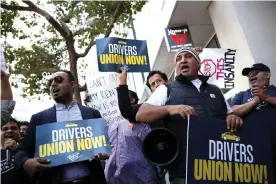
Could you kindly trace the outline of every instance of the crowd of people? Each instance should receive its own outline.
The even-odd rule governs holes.
[[[128,120],[128,123],[114,123],[107,128],[108,135],[112,149],[112,154],[100,153],[89,160],[55,167],[48,166],[51,160],[35,157],[35,143],[36,127],[47,123],[101,118],[101,113],[97,110],[77,103],[73,98],[75,83],[74,77],[70,71],[62,70],[55,72],[49,81],[49,89],[54,100],[55,104],[50,108],[33,115],[30,119],[30,123],[16,120],[11,117],[15,104],[7,73],[1,70],[1,180],[2,184],[23,183],[58,184],[107,184],[146,184],[167,183],[162,175],[165,169],[155,166],[144,157],[142,149],[143,141],[148,132],[155,127],[167,127],[175,136],[180,143],[180,152],[176,164],[168,169],[169,183],[174,184],[185,184],[186,180],[186,131],[187,125],[183,123],[173,123],[179,119],[185,119],[189,116],[202,116],[225,120],[225,125],[229,131],[234,132],[243,126],[243,120],[248,114],[253,113],[261,109],[276,108],[276,87],[270,83],[271,70],[263,63],[257,63],[250,67],[243,69],[242,74],[247,77],[250,85],[250,89],[237,93],[230,104],[226,101],[221,91],[217,86],[208,83],[208,76],[198,75],[201,61],[199,55],[202,49],[182,47],[176,54],[174,60],[176,77],[171,83],[162,71],[150,71],[146,83],[153,94],[143,103],[138,104],[139,100],[136,93],[128,89],[127,80],[127,71],[122,67],[118,75],[119,86],[117,87],[118,101],[119,108],[123,117]],[[276,179],[276,152],[273,155],[274,175]],[[273,149],[275,147],[275,140],[271,140]]]

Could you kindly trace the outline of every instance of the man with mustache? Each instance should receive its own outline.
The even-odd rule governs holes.
[[[276,130],[275,118],[276,106],[276,87],[270,84],[270,79],[271,73],[269,67],[261,63],[255,63],[252,67],[243,69],[242,74],[243,76],[247,76],[250,84],[250,88],[235,95],[231,102],[233,113],[237,115],[245,118],[248,114],[254,113],[261,110],[261,112],[255,117],[260,119],[260,123],[271,123],[269,125],[271,133],[272,145],[273,164],[274,170],[274,178],[276,178],[276,134],[275,136]],[[266,118],[268,120],[263,120]]]
[[[99,111],[91,108],[82,106],[72,99],[75,85],[77,85],[71,72],[66,70],[55,72],[49,81],[49,85],[51,94],[56,103],[54,106],[36,114],[31,117],[30,124],[25,134],[22,144],[20,144],[19,149],[15,157],[15,164],[17,168],[22,171],[24,170],[30,177],[38,177],[41,184],[79,184],[77,183],[86,184],[90,183],[105,184],[106,182],[103,169],[99,160],[104,160],[108,158],[108,155],[104,154],[95,155],[97,159],[93,159],[90,161],[86,161],[64,165],[56,167],[49,168],[50,160],[43,158],[34,158],[35,148],[36,126],[54,122],[59,122],[79,120],[98,118],[101,118]]]
[[[242,72],[242,75],[248,77],[250,88],[235,95],[231,102],[232,106],[233,113],[242,117],[255,110],[257,110],[265,106],[271,106],[276,107],[276,88],[274,85],[270,85],[270,74],[271,76],[270,70],[267,66],[261,63],[256,63],[250,68],[244,68]]]
[[[186,149],[186,134],[187,124],[183,122],[184,123],[174,122],[182,118],[186,119],[188,115],[192,115],[203,116],[225,120],[227,121],[227,128],[234,131],[243,123],[242,119],[232,114],[232,110],[225,100],[220,90],[217,86],[206,83],[209,77],[198,75],[200,68],[200,59],[198,54],[195,49],[191,48],[183,47],[175,54],[175,71],[177,76],[173,82],[169,84],[159,86],[155,92],[151,96],[140,108],[136,116],[136,121],[146,123],[151,123],[162,118],[166,118],[168,123],[167,126],[175,135],[179,141],[180,149],[179,156],[174,166],[169,169],[170,180],[172,184],[184,184],[186,176],[185,177],[186,163],[185,155]]]

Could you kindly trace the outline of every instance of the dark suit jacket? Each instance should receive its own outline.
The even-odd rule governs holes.
[[[35,150],[35,146],[36,126],[45,124],[50,123],[57,122],[56,117],[56,110],[55,106],[45,110],[36,114],[31,117],[30,124],[26,132],[24,139],[20,145],[19,144],[19,149],[15,156],[15,165],[16,169],[23,171],[23,165],[26,160],[34,157]],[[87,164],[90,170],[92,182],[93,181],[98,184],[105,184],[106,182],[103,169],[99,161],[95,160],[90,161],[92,162],[86,161],[83,164]],[[51,168],[44,172],[39,176],[39,180],[44,184],[59,184],[62,178],[61,174],[61,166]],[[79,105],[79,108],[83,119],[101,118],[100,112],[94,109]]]

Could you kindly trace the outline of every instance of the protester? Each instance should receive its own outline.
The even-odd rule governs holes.
[[[153,71],[152,71],[148,74],[147,78],[146,85],[150,88],[151,92],[154,92],[158,87],[159,86],[168,82],[168,79],[166,74],[161,72],[162,71],[155,70]]]
[[[25,121],[20,121],[20,133],[21,137],[20,142],[22,142],[24,138],[26,131],[29,125],[29,122]]]
[[[113,184],[117,183],[124,184],[132,183],[151,184],[155,184],[158,182],[157,171],[155,167],[145,159],[142,150],[142,145],[145,135],[149,132],[150,128],[147,124],[138,124],[132,121],[135,117],[135,108],[140,108],[137,104],[139,100],[136,93],[128,89],[127,82],[127,72],[121,67],[121,73],[118,73],[119,87],[117,88],[118,96],[118,101],[121,112],[131,122],[114,122],[109,128],[109,136],[112,147],[112,154],[109,159],[106,163],[105,170],[106,177],[109,184]],[[159,81],[155,86],[159,85]],[[155,75],[160,75],[158,74],[152,74]],[[134,108],[134,110],[130,109]]]
[[[276,87],[270,84],[270,79],[271,73],[269,67],[261,63],[255,63],[252,67],[243,69],[242,74],[243,76],[247,76],[250,84],[250,88],[245,91],[242,91],[235,95],[231,102],[233,113],[239,116],[244,117],[252,113],[262,110],[264,115],[266,110],[267,112],[269,108],[276,108]],[[269,126],[272,134],[272,142],[274,174],[274,178],[276,178],[276,135],[275,137],[276,131],[275,121]],[[271,117],[265,117],[267,118],[271,118],[271,120],[275,120],[274,114],[271,114]],[[264,119],[263,117],[259,117],[260,119]]]
[[[232,107],[233,113],[242,117],[253,111],[257,110],[263,107],[268,106],[276,107],[276,88],[274,85],[270,85],[270,74],[271,76],[270,70],[267,66],[261,63],[256,63],[258,64],[254,64],[251,68],[244,68],[242,72],[242,75],[248,77],[250,88],[245,91],[240,92],[233,98],[231,103]]]
[[[15,106],[15,101],[13,101],[13,96],[9,80],[9,76],[6,72],[1,69],[1,123],[7,123],[10,118],[12,113]]]
[[[1,183],[4,184],[10,184],[23,182],[20,177],[20,176],[16,171],[14,167],[14,158],[20,137],[19,128],[20,130],[20,125],[18,121],[12,118],[10,118],[8,122],[2,122],[1,125]]]
[[[141,105],[142,104],[133,104],[131,105],[130,101],[129,101],[127,93],[128,93],[127,78],[127,71],[122,68],[121,67],[122,73],[118,73],[119,87],[117,88],[118,96],[118,103],[120,111],[123,117],[133,122],[136,122],[135,117],[138,110]],[[146,83],[152,92],[154,92],[158,86],[162,85],[167,83],[168,79],[165,73],[163,73],[159,71],[152,71],[148,74],[147,78],[147,82]]]
[[[187,124],[183,122],[184,123],[174,123],[174,121],[182,118],[186,119],[188,115],[204,116],[213,118],[222,119],[227,121],[227,128],[234,132],[238,126],[242,126],[242,119],[232,114],[232,110],[224,98],[220,90],[217,86],[206,83],[209,77],[198,75],[200,68],[200,59],[198,54],[195,49],[183,47],[175,54],[175,71],[177,76],[173,82],[169,84],[159,86],[146,102],[142,105],[136,115],[137,122],[150,123],[163,118],[166,118],[167,126],[175,135],[177,137],[180,146],[179,155],[175,164],[169,171],[170,180],[172,184],[181,184],[185,183],[185,179],[186,161],[185,157],[186,149],[186,134]]]
[[[22,138],[23,138],[29,125],[29,122],[25,121],[21,121],[20,124],[20,133]]]
[[[49,85],[51,94],[56,103],[53,107],[33,115],[30,121],[30,124],[26,132],[25,137],[19,147],[19,150],[15,157],[15,164],[17,169],[22,171],[24,170],[29,176],[34,177],[34,176],[38,177],[39,182],[45,184],[57,184],[64,183],[68,184],[79,183],[85,184],[96,183],[102,184],[106,182],[102,166],[101,167],[100,160],[108,159],[108,155],[102,154],[96,155],[97,159],[92,159],[92,161],[87,161],[64,165],[63,166],[53,167],[49,168],[50,160],[43,158],[34,158],[35,148],[36,126],[54,122],[58,122],[78,120],[98,118],[101,118],[99,111],[78,104],[73,99],[73,94],[75,83],[74,77],[70,71],[62,70],[54,73],[49,81]]]

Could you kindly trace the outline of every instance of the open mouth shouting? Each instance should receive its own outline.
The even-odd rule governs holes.
[[[190,68],[188,65],[184,64],[182,65],[181,66],[181,72],[188,72]]]
[[[58,96],[60,91],[61,90],[57,87],[53,87],[55,88],[52,88],[52,95],[54,96]]]

